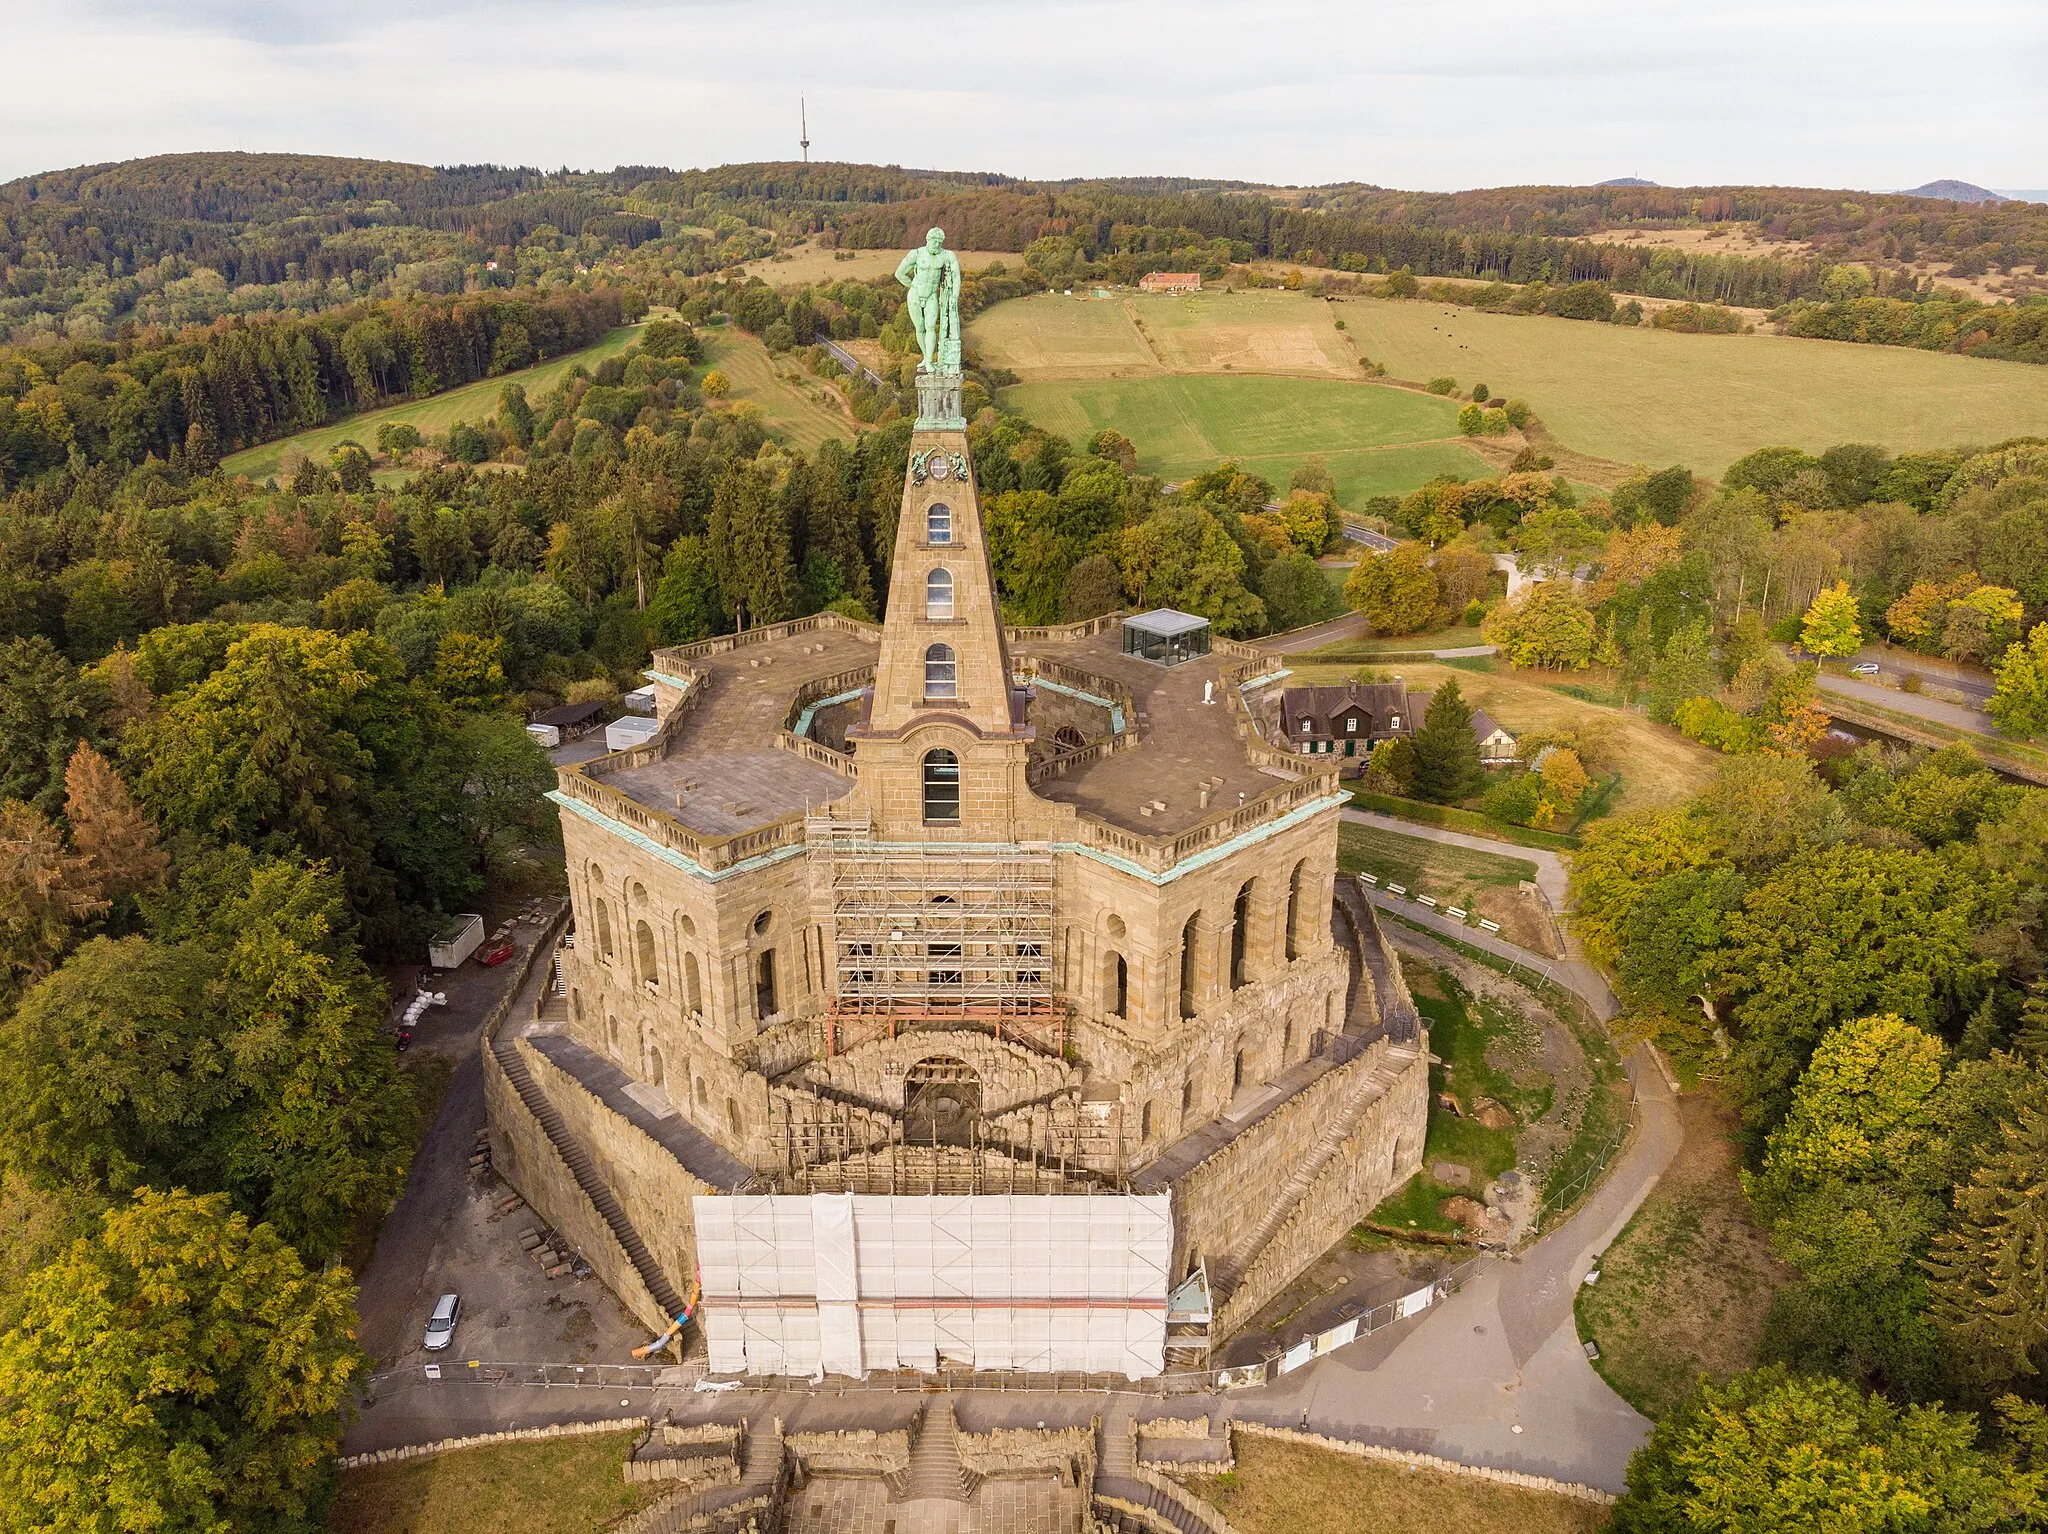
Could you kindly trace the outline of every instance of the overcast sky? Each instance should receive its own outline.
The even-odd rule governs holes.
[[[440,164],[483,161],[588,168],[633,163],[686,167],[797,157],[798,96],[808,98],[812,157],[1055,177],[1160,173],[1298,184],[1351,180],[1428,190],[1639,175],[1665,184],[1766,183],[1880,189],[1949,176],[1999,188],[2048,188],[2048,4],[2041,0],[1582,0],[1461,5],[1442,0],[1044,0],[1040,3],[534,0],[0,0],[0,177],[170,151],[238,148],[340,154]]]

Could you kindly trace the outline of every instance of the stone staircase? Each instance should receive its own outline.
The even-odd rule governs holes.
[[[1372,983],[1377,1009],[1390,1037],[1397,1039],[1415,1039],[1419,1028],[1420,1017],[1379,938],[1378,920],[1356,879],[1341,875],[1335,883],[1335,897],[1349,921],[1352,950],[1363,962]],[[1354,1017],[1358,1009],[1354,1000]]]
[[[1176,1499],[1138,1474],[1133,1436],[1127,1416],[1105,1414],[1098,1428],[1098,1460],[1093,1494],[1098,1498],[1110,1498],[1145,1510],[1142,1520],[1097,1501],[1094,1511],[1098,1524],[1125,1534],[1155,1534],[1161,1526],[1186,1534],[1226,1534],[1229,1526],[1216,1517],[1205,1516],[1193,1499]]]
[[[492,1051],[522,1101],[540,1125],[581,1188],[613,1232],[663,1313],[672,1317],[681,1313],[685,1302],[667,1278],[586,1151],[535,1080],[518,1051],[516,1040],[500,1037],[492,1041]]]
[[[935,1398],[925,1407],[919,1429],[912,1446],[907,1470],[901,1478],[901,1493],[893,1499],[899,1502],[941,1501],[969,1502],[980,1479],[964,1469],[958,1456],[957,1425],[952,1403],[944,1396]]]
[[[1252,1262],[1277,1233],[1371,1105],[1386,1094],[1418,1057],[1418,1046],[1390,1044],[1385,1055],[1353,1085],[1307,1155],[1298,1159],[1259,1225],[1213,1265],[1210,1273],[1219,1297],[1230,1294]]]
[[[738,1484],[672,1495],[611,1526],[611,1534],[735,1534],[772,1525],[774,1510],[787,1482],[781,1419],[748,1421],[744,1472]]]

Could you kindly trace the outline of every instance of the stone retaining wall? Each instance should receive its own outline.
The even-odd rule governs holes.
[[[539,1441],[603,1434],[645,1431],[650,1424],[647,1417],[630,1417],[608,1420],[552,1424],[536,1428],[514,1429],[340,1457],[338,1464],[342,1470],[428,1457],[448,1452],[503,1443]]]
[[[986,1434],[959,1432],[955,1443],[962,1467],[985,1478],[1034,1476],[1057,1473],[1065,1483],[1087,1487],[1093,1483],[1095,1466],[1095,1425],[1058,1429],[996,1429]]]
[[[910,1436],[906,1429],[884,1431],[863,1429],[788,1434],[784,1440],[785,1450],[808,1472],[882,1477],[907,1471],[910,1458]]]
[[[1256,1313],[1420,1168],[1428,1097],[1428,1053],[1424,1034],[1422,1050],[1378,1099],[1368,1104],[1354,1128],[1296,1202],[1283,1224],[1254,1256],[1218,1312],[1215,1330],[1226,1337],[1246,1325]],[[1320,1136],[1322,1120],[1306,1125],[1308,1134]]]
[[[536,1118],[528,1110],[493,1051],[488,1031],[481,1046],[487,1119],[492,1131],[493,1169],[524,1196],[528,1204],[590,1262],[598,1277],[634,1316],[653,1331],[665,1330],[669,1323],[610,1226],[590,1200]],[[537,1056],[527,1050],[529,1064]]]
[[[1341,1439],[1239,1419],[1231,1424],[1234,1430],[1253,1436],[1302,1444],[1358,1458],[1372,1459],[1555,1494],[1602,1506],[1612,1505],[1618,1500],[1614,1495],[1580,1483],[1561,1481],[1549,1477],[1509,1470],[1469,1465],[1431,1455]]]

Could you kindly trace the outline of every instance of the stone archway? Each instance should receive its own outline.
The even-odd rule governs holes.
[[[967,1063],[952,1056],[931,1056],[917,1062],[906,1071],[905,1090],[904,1136],[907,1143],[965,1145],[972,1143],[981,1112],[982,1094],[978,1073]]]

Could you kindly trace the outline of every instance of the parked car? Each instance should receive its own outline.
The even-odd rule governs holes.
[[[493,967],[504,962],[513,956],[516,948],[510,938],[498,938],[484,945],[476,954],[476,962],[483,967]]]
[[[1856,663],[1850,667],[1851,673],[1858,676],[1875,676],[1879,674],[1880,668],[1876,662],[1866,661]]]
[[[450,1345],[459,1315],[461,1303],[457,1293],[447,1293],[440,1296],[425,1328],[424,1347],[430,1351],[443,1350]]]

